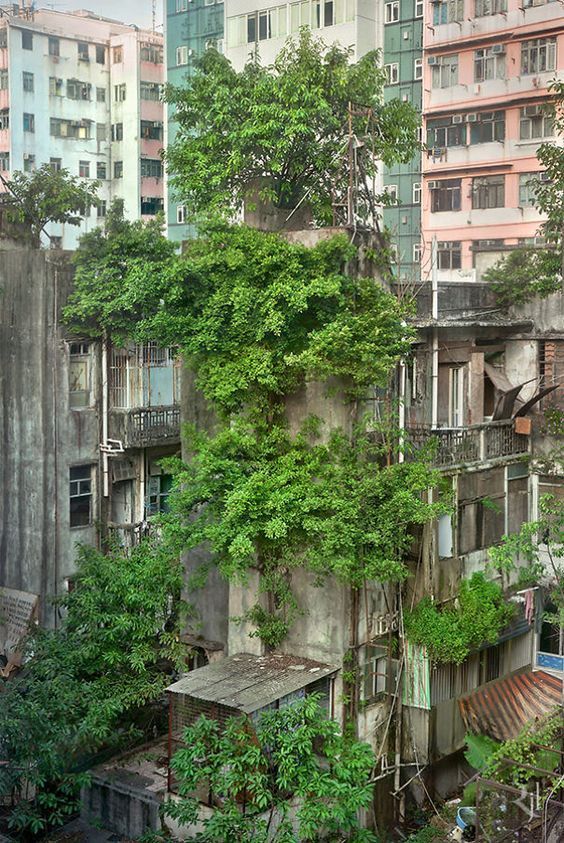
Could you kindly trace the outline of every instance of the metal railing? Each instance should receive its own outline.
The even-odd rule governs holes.
[[[180,408],[176,406],[159,406],[155,407],[145,407],[126,410],[110,410],[111,433],[113,438],[121,440],[125,448],[145,447],[171,443],[176,443],[180,441]]]
[[[492,460],[527,453],[529,449],[529,437],[515,432],[513,420],[508,420],[457,428],[408,427],[406,431],[406,441],[415,453],[427,447],[431,453],[432,462],[439,467],[446,467]]]

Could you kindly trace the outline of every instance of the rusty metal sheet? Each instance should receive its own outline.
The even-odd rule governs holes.
[[[527,671],[492,681],[472,693],[459,699],[458,704],[462,718],[468,731],[473,733],[487,735],[496,740],[503,741],[514,738],[531,720],[543,716],[562,702],[562,680],[543,671]]]

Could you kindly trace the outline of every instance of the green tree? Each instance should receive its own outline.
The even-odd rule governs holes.
[[[502,304],[520,304],[537,296],[545,297],[561,288],[564,271],[564,151],[560,141],[564,135],[564,82],[554,81],[550,87],[555,100],[554,105],[549,109],[554,123],[554,132],[559,140],[541,144],[537,151],[537,157],[546,174],[544,182],[534,178],[535,207],[546,216],[546,221],[540,226],[539,233],[547,243],[541,248],[522,248],[512,251],[484,274],[484,278],[492,283]]]
[[[384,72],[377,53],[371,53],[351,65],[351,51],[335,46],[328,48],[304,29],[296,40],[289,39],[272,66],[264,67],[253,58],[239,74],[216,50],[205,51],[188,86],[167,88],[166,99],[174,108],[179,131],[165,154],[173,188],[194,215],[238,208],[261,184],[263,191],[278,207],[291,209],[306,197],[318,220],[327,224],[332,218],[331,203],[344,201],[348,183],[349,105],[353,105],[352,126],[360,175],[371,183],[378,158],[388,164],[409,160],[417,149],[416,130],[419,118],[413,106],[396,99],[383,103]]]
[[[370,779],[374,758],[369,745],[342,736],[336,722],[327,718],[313,695],[297,703],[262,715],[255,726],[246,718],[231,718],[223,729],[214,721],[202,717],[184,732],[184,747],[173,756],[172,765],[183,800],[166,806],[166,813],[186,827],[198,819],[200,805],[191,794],[202,786],[214,794],[216,807],[211,817],[203,820],[204,829],[193,838],[204,843],[223,843],[236,840],[242,843],[298,843],[302,841],[348,841],[356,843],[369,843],[377,840],[372,833],[359,827],[359,810],[370,806],[372,798]],[[292,804],[296,805],[295,820],[291,814]]]
[[[104,555],[91,548],[81,547],[75,588],[61,600],[62,621],[57,631],[37,629],[30,638],[23,670],[0,688],[0,796],[11,801],[8,826],[19,833],[18,839],[26,840],[64,823],[77,808],[80,786],[86,781],[82,771],[100,747],[111,747],[140,738],[140,713],[163,693],[173,665],[178,663],[179,598],[182,580],[180,565],[172,562],[163,548],[147,540],[128,555],[117,551]]]
[[[29,173],[15,171],[9,181],[4,183],[9,191],[3,199],[9,221],[18,224],[27,238],[36,246],[40,245],[41,236],[48,224],[52,222],[78,226],[84,217],[88,207],[98,203],[97,193],[100,185],[98,181],[85,181],[72,176],[66,168],[55,172],[48,163]]]

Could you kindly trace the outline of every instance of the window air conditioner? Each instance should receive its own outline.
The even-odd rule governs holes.
[[[428,186],[430,191],[431,190],[435,190],[439,189],[439,182],[437,181],[429,181]]]
[[[468,113],[466,117],[467,122],[471,123],[472,122],[477,122],[478,120],[478,114],[476,113]]]
[[[432,66],[440,64],[439,63],[439,58],[435,56],[432,56],[428,57],[428,65]]]
[[[457,125],[463,123],[463,115],[453,115],[452,118],[452,123],[453,125]]]
[[[539,173],[539,180],[542,182],[549,182],[551,181],[550,174],[545,171],[543,171]]]
[[[494,44],[491,49],[492,55],[501,55],[505,54],[505,45],[501,44]]]
[[[529,117],[539,116],[541,113],[541,107],[537,105],[532,106],[525,106],[524,111],[524,116]]]

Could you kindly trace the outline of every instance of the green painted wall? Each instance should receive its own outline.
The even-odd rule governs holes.
[[[384,170],[384,185],[397,185],[398,204],[384,210],[384,223],[397,247],[399,258],[398,276],[410,281],[418,281],[420,277],[420,265],[413,262],[413,247],[420,244],[421,210],[420,201],[414,203],[413,185],[421,183],[421,157],[419,153],[407,164],[401,164]],[[415,61],[422,58],[423,18],[416,16],[415,0],[399,0],[399,21],[384,25],[384,65],[398,65],[398,83],[386,85],[385,99],[398,98],[411,102],[421,113],[422,105],[422,81],[416,79]],[[421,12],[421,5],[416,9]]]
[[[215,43],[220,49],[224,31],[224,0],[217,0],[210,4],[209,0],[189,0],[183,3],[176,0],[166,0],[166,30],[165,35],[167,70],[167,81],[173,85],[187,84],[193,69],[195,59],[203,54],[208,42]],[[177,201],[169,188],[167,192],[167,206],[168,236],[172,241],[180,242],[193,235],[192,226],[177,223]],[[173,109],[168,105],[168,145],[173,141],[176,133],[176,126]],[[187,65],[177,66],[177,47],[186,46],[189,52]],[[183,6],[187,6],[187,10],[175,11]]]

